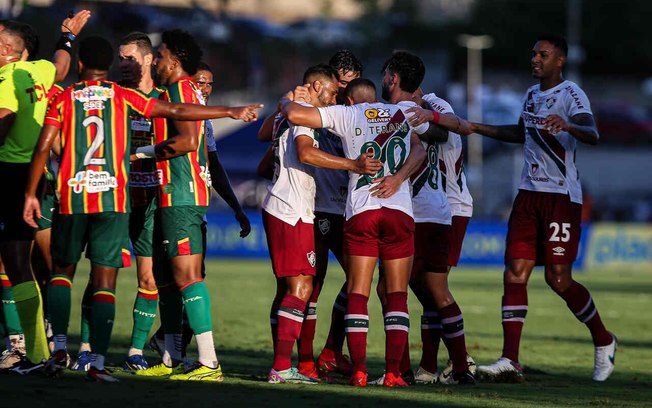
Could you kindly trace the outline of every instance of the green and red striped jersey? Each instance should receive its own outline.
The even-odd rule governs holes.
[[[133,109],[148,118],[158,99],[150,99],[135,91],[121,87],[116,83],[106,80],[80,81],[67,88],[53,100],[43,124],[55,126],[60,129],[62,151],[57,179],[57,191],[60,198],[60,214],[85,214],[107,212],[130,212],[129,192],[127,186],[130,166],[129,159],[130,138],[128,109]]]
[[[187,205],[194,206],[208,206],[210,198],[207,176],[207,160],[203,128],[205,121],[195,121],[198,139],[199,137],[197,150],[168,160],[158,161],[157,166],[161,180],[158,206],[162,207],[183,206]],[[177,82],[169,86],[160,98],[173,103],[187,103],[200,104],[199,97],[199,92],[190,77],[183,77]],[[154,118],[154,132],[157,144],[162,142],[178,134],[172,119]]]
[[[160,182],[155,158],[137,160],[131,164],[130,181],[131,207],[140,207],[147,206],[151,200],[157,196]],[[135,153],[137,148],[154,144],[154,127],[151,119],[130,108],[129,113],[131,140],[131,153]],[[154,87],[146,96],[150,98],[159,98],[164,91],[162,88]],[[142,93],[140,90],[135,91]]]

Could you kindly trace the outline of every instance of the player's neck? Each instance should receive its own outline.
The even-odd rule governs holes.
[[[401,91],[397,92],[390,97],[389,102],[392,104],[396,104],[402,101],[411,101],[412,99],[412,94],[401,90]]]
[[[88,70],[84,70],[81,74],[81,80],[88,80],[92,81],[99,80],[105,80],[107,77],[107,71],[100,70],[94,69],[90,69]]]
[[[142,92],[146,94],[150,93],[154,87],[154,82],[150,75],[142,78],[139,84],[138,89]]]
[[[540,90],[543,91],[553,88],[564,82],[564,80],[561,74],[557,75],[556,75],[549,78],[541,78],[540,81]]]
[[[179,71],[176,71],[172,74],[171,75],[169,79],[169,84],[173,84],[177,82],[181,79],[185,77],[187,77],[190,75],[185,71],[181,70],[177,70]]]

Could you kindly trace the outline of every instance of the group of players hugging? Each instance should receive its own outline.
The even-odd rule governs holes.
[[[522,329],[528,309],[527,283],[535,265],[544,265],[546,282],[590,331],[595,348],[594,381],[604,381],[613,372],[617,338],[605,329],[589,291],[571,277],[581,232],[581,188],[574,160],[577,141],[595,145],[599,138],[586,93],[561,75],[568,49],[563,37],[547,33],[536,39],[531,57],[532,75],[539,82],[527,90],[517,125],[495,126],[470,122],[456,115],[448,102],[421,86],[426,70],[420,57],[405,51],[395,51],[382,65],[381,103],[374,82],[363,77],[363,64],[348,50],[339,50],[327,63],[308,67],[299,86],[282,97],[275,112],[264,120],[257,137],[270,145],[257,173],[271,180],[261,211],[277,289],[269,312],[274,356],[267,380],[271,383],[318,384],[343,375],[352,386],[378,385],[395,388],[412,384],[474,384],[477,378],[489,381],[522,381],[523,374],[518,355]],[[0,173],[7,195],[0,202],[0,252],[3,262],[1,331],[7,342],[0,370],[26,374],[36,372],[56,375],[67,369],[86,371],[87,380],[102,382],[118,381],[105,366],[115,315],[115,293],[118,268],[130,266],[132,247],[138,276],[131,343],[122,367],[138,376],[166,377],[171,380],[220,382],[224,378],[214,345],[210,295],[204,282],[205,216],[213,187],[233,210],[244,238],[252,230],[217,156],[211,119],[227,117],[248,122],[258,120],[258,104],[238,107],[208,106],[214,76],[193,36],[181,30],[165,31],[156,50],[147,34],[134,31],[119,42],[120,83],[106,79],[115,55],[110,41],[95,35],[76,40],[91,15],[86,9],[65,18],[52,61],[35,59],[39,40],[33,27],[17,21],[0,21]],[[478,367],[466,350],[463,314],[447,284],[451,267],[457,266],[473,206],[463,170],[462,137],[474,133],[524,146],[525,165],[508,225],[502,305],[503,351],[496,363]],[[368,301],[377,264],[380,276],[376,289],[381,302],[386,336],[385,372],[378,380],[367,380],[366,351],[369,324]],[[332,251],[347,276],[332,308],[329,336],[316,360],[313,350],[318,301]],[[67,332],[71,311],[71,289],[77,263],[84,251],[92,266],[82,303],[81,343],[74,361],[69,357]],[[421,304],[421,360],[413,372],[409,352],[408,286]],[[79,81],[65,88],[56,84],[67,76],[76,42]],[[142,355],[147,342],[160,353],[160,363],[150,365]],[[441,338],[451,359],[440,371],[436,362]],[[186,348],[194,336],[198,351],[197,360],[186,359]],[[148,338],[157,314],[162,328]],[[295,343],[298,349],[298,366],[291,363]],[[346,340],[350,358],[342,352]]]

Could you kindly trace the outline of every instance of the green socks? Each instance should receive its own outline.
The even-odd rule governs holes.
[[[115,315],[115,291],[108,288],[99,288],[93,291],[93,304],[91,320],[91,326],[90,341],[92,352],[99,355],[106,356],[109,346]]]
[[[159,295],[157,290],[153,291],[146,290],[139,287],[133,310],[133,318],[134,322],[131,341],[131,348],[141,350],[143,350],[148,338],[150,331],[155,319],[159,300]]]

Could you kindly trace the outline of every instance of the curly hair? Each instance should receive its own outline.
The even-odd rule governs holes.
[[[83,64],[86,69],[95,69],[103,71],[108,71],[112,63],[114,50],[109,41],[103,37],[97,36],[90,36],[85,38],[80,42],[78,51],[79,59]]]
[[[180,63],[184,71],[185,71],[190,75],[194,75],[198,68],[199,63],[203,55],[202,51],[195,39],[190,33],[179,29],[170,30],[164,31],[162,35],[162,43],[165,43],[170,52]]]
[[[425,75],[425,66],[420,57],[405,51],[395,51],[392,55],[384,64],[380,74],[383,74],[387,69],[390,74],[397,74],[400,78],[400,87],[403,91],[412,93],[416,91],[422,82]]]
[[[329,61],[329,65],[339,71],[345,73],[350,72],[357,73],[361,76],[363,72],[363,66],[359,59],[350,51],[347,49],[343,49],[338,51],[333,55]]]

